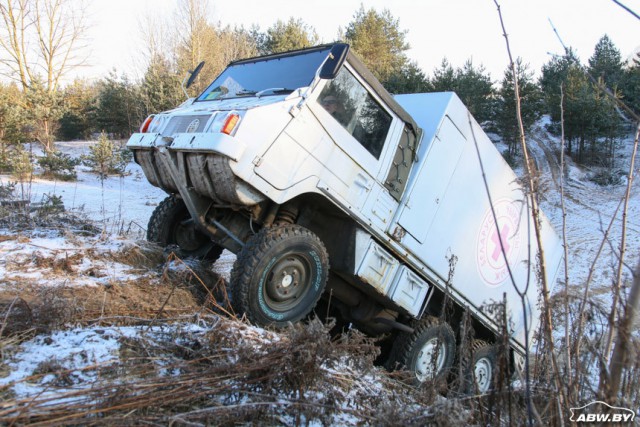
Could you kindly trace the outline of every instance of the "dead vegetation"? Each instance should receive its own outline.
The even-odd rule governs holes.
[[[207,265],[162,254],[160,249],[145,242],[124,241],[115,245],[102,242],[99,238],[63,232],[63,243],[53,249],[45,246],[28,232],[14,235],[10,232],[3,237],[5,244],[15,245],[19,249],[5,254],[5,269],[12,273],[0,280],[0,379],[10,374],[12,357],[22,344],[35,341],[53,345],[55,333],[76,334],[85,331],[106,335],[111,328],[135,327],[136,334],[119,336],[117,357],[106,363],[86,363],[79,369],[73,360],[91,358],[82,347],[69,356],[57,356],[40,362],[27,378],[0,387],[0,425],[234,425],[238,424],[299,425],[313,421],[325,425],[373,424],[378,425],[458,425],[516,416],[522,407],[514,404],[513,411],[506,415],[501,402],[509,394],[502,388],[490,397],[442,397],[433,384],[418,390],[406,385],[406,373],[388,373],[374,363],[380,351],[376,342],[353,330],[339,336],[329,333],[333,325],[315,319],[275,332],[257,329],[234,317],[225,290],[225,281]],[[42,386],[42,392],[24,396],[13,392],[21,383]]]
[[[624,258],[630,255],[627,245],[628,219],[634,178],[636,174],[635,162],[640,132],[640,115],[626,105],[624,99],[606,86],[601,76],[597,80],[587,68],[580,71],[590,80],[598,94],[614,103],[623,120],[635,128],[635,136],[630,157],[625,192],[611,220],[610,228],[621,209],[620,240],[614,244],[608,237],[609,229],[605,233],[586,282],[582,284],[584,297],[575,299],[570,293],[570,279],[568,271],[569,251],[566,229],[566,208],[564,202],[564,179],[560,183],[561,208],[563,216],[562,234],[565,260],[565,291],[552,301],[545,273],[544,250],[538,229],[538,221],[534,221],[537,247],[536,259],[540,264],[542,327],[538,338],[536,368],[543,372],[542,381],[553,386],[549,391],[551,398],[546,406],[541,402],[533,403],[537,396],[527,391],[528,407],[527,424],[532,425],[534,416],[540,425],[542,421],[536,406],[545,408],[554,424],[564,425],[567,407],[576,408],[597,400],[604,401],[610,406],[620,405],[626,408],[637,408],[640,401],[638,392],[639,338],[633,327],[640,304],[640,262],[633,269]],[[535,168],[529,161],[527,138],[524,132],[517,72],[499,1],[494,0],[506,46],[514,84],[514,95],[525,174],[529,178],[528,193],[529,207],[535,218],[539,217],[537,201],[543,190],[534,178]],[[603,309],[601,300],[593,293],[589,293],[593,270],[605,242],[612,246],[614,258],[610,266],[615,273],[608,295],[611,300],[610,309]],[[565,123],[564,118],[564,86],[560,83],[561,141],[560,175],[564,178]],[[550,21],[552,27],[566,55],[571,53]],[[564,338],[556,337],[554,325],[564,325]],[[526,387],[530,387],[528,366]]]
[[[506,368],[494,390],[484,397],[465,390],[465,379],[455,379],[447,397],[443,397],[432,383],[418,390],[406,384],[405,373],[389,373],[374,364],[380,350],[376,342],[354,331],[337,336],[330,333],[333,324],[326,325],[316,319],[275,332],[255,328],[233,316],[224,293],[224,280],[205,265],[193,260],[181,260],[171,256],[165,261],[159,249],[143,242],[129,242],[115,250],[93,246],[91,251],[85,251],[89,264],[106,262],[125,265],[136,272],[135,278],[93,286],[60,286],[48,288],[36,283],[10,284],[0,294],[0,377],[9,375],[11,356],[22,342],[32,339],[44,341],[58,331],[76,333],[78,325],[102,335],[108,329],[127,325],[137,328],[135,336],[119,336],[117,358],[105,363],[87,363],[79,369],[67,359],[90,357],[80,348],[75,356],[53,358],[39,364],[25,381],[42,386],[43,392],[25,397],[12,392],[17,383],[0,387],[0,423],[11,425],[235,425],[239,423],[269,425],[303,425],[313,421],[323,425],[448,425],[516,423],[524,420],[528,400],[524,389],[516,384]],[[540,422],[555,423],[554,408],[549,402],[551,372],[542,348],[533,373],[532,396]],[[40,269],[66,276],[70,284],[92,268],[82,267],[74,254],[63,257],[35,255],[32,262]],[[590,316],[585,349],[602,335],[598,320],[604,322],[604,312],[593,306],[586,311]],[[585,366],[593,366],[590,360],[599,353],[584,350]],[[624,385],[629,393],[639,379],[628,377]],[[561,319],[563,303],[554,304],[554,311]]]
[[[29,381],[37,381],[45,375],[54,375],[46,392],[34,397],[6,401],[0,407],[0,419],[10,423],[40,425],[234,425],[243,423],[265,425],[302,425],[314,420],[324,425],[360,424],[395,425],[458,425],[469,421],[471,414],[457,401],[444,399],[438,395],[415,392],[372,365],[378,350],[373,341],[356,332],[346,334],[335,340],[330,339],[327,326],[316,319],[306,324],[297,324],[277,334],[255,329],[234,319],[214,316],[203,316],[207,328],[196,331],[167,326],[140,334],[134,339],[122,339],[121,358],[114,364],[88,367],[81,375],[96,379],[91,383],[75,384],[73,373],[63,369],[58,360],[42,366]]]

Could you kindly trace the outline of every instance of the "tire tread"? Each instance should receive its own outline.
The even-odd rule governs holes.
[[[448,323],[441,321],[434,317],[428,316],[413,322],[414,333],[403,332],[399,333],[391,351],[386,366],[390,370],[406,369],[411,362],[412,354],[422,335],[427,329],[434,327],[444,327],[446,331],[453,339],[453,348],[455,352],[455,335],[451,327]]]
[[[318,243],[322,250],[322,255],[326,262],[326,270],[329,270],[328,258],[325,246],[319,238],[309,230],[300,226],[292,224],[262,229],[256,234],[249,238],[244,247],[238,254],[231,273],[230,278],[232,297],[234,304],[234,308],[238,314],[244,314],[253,324],[259,321],[250,310],[251,291],[250,287],[241,285],[249,282],[260,261],[271,247],[287,237],[296,237],[312,239]],[[319,292],[308,309],[311,310],[319,300],[323,292]],[[326,284],[326,279],[323,285],[323,291]]]
[[[170,195],[160,202],[156,208],[154,209],[148,222],[146,235],[147,241],[159,244],[165,246],[175,242],[170,242],[170,231],[171,225],[168,220],[173,219],[178,215],[184,211],[186,207],[183,200],[174,195]],[[220,256],[224,249],[220,246],[214,243],[212,247],[207,252],[200,255],[192,255],[198,258],[205,259],[210,262],[215,262]]]

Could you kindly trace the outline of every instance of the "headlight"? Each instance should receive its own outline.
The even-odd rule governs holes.
[[[155,116],[149,126],[148,131],[150,133],[158,133],[164,126],[167,119],[167,115],[155,115]]]
[[[224,112],[218,112],[215,116],[210,125],[208,131],[211,132],[218,132],[226,134],[232,136],[236,133],[243,116],[243,113],[235,111],[232,111],[225,114]]]

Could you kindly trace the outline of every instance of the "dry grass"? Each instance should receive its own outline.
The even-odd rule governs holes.
[[[372,340],[354,332],[331,342],[327,326],[316,320],[305,325],[298,324],[276,334],[255,329],[236,320],[212,316],[209,331],[196,333],[169,327],[166,333],[150,332],[122,342],[120,361],[115,365],[90,367],[96,382],[69,389],[70,373],[57,369],[55,361],[42,368],[31,381],[37,380],[37,375],[56,375],[55,380],[48,392],[53,392],[59,387],[63,390],[53,396],[45,395],[7,402],[0,408],[0,422],[35,425],[142,425],[236,425],[243,422],[273,425],[293,425],[315,420],[325,425],[364,423],[420,425],[438,418],[445,420],[455,402],[433,402],[435,410],[427,411],[425,406],[418,405],[414,393],[373,366],[377,348]],[[363,381],[362,376],[372,377]]]
[[[163,256],[162,249],[144,242],[130,242],[114,246],[101,246],[97,237],[87,238],[83,232],[55,230],[69,243],[68,248],[52,250],[33,246],[30,230],[0,236],[0,241],[14,242],[32,247],[26,255],[5,257],[8,275],[0,280],[0,377],[6,376],[11,368],[7,363],[24,340],[77,326],[137,325],[141,332],[134,338],[120,338],[117,361],[70,370],[66,360],[52,359],[40,364],[26,381],[37,384],[48,378],[46,392],[26,398],[14,395],[12,385],[0,389],[0,425],[235,425],[239,424],[300,425],[313,421],[325,425],[413,425],[519,424],[526,419],[527,401],[523,388],[514,388],[506,363],[501,363],[499,385],[486,396],[469,395],[460,369],[445,399],[431,383],[418,390],[406,385],[406,373],[388,373],[373,364],[380,350],[374,341],[354,331],[331,339],[330,326],[315,320],[276,332],[253,328],[235,317],[226,293],[226,282],[210,266],[196,261]],[[602,335],[606,321],[605,311],[597,303],[589,302],[581,364],[570,371],[560,362],[567,375],[580,377],[583,397],[595,396],[596,383],[590,369],[599,367]],[[532,395],[539,421],[551,425],[560,423],[551,396],[548,350],[542,340],[535,359]],[[639,361],[625,372],[623,389],[631,404],[638,404]],[[459,346],[459,364],[469,364],[472,330],[462,328],[466,343]],[[555,323],[564,316],[562,294],[552,302]],[[20,276],[24,272],[40,272],[47,278],[45,287],[40,279]],[[195,332],[187,327],[195,319],[209,328]],[[76,285],[87,278],[102,279],[92,286]],[[635,341],[634,354],[640,354],[640,345]],[[579,312],[571,302],[570,313]]]

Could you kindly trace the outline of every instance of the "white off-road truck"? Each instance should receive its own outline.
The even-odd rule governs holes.
[[[416,383],[446,376],[454,363],[457,348],[463,340],[475,350],[470,370],[480,391],[490,390],[494,380],[497,337],[507,336],[513,360],[525,354],[526,343],[538,324],[539,268],[531,215],[526,196],[512,170],[454,93],[432,93],[391,96],[345,44],[334,44],[233,62],[197,97],[170,111],[150,116],[127,143],[150,183],[170,194],[156,209],[149,222],[148,240],[178,246],[181,253],[215,261],[225,247],[237,255],[228,289],[235,310],[256,324],[279,326],[304,319],[317,305],[337,318],[339,324],[353,326],[368,334],[387,337],[389,365],[414,371]],[[541,218],[548,282],[553,285],[561,260],[561,243],[545,218]]]

